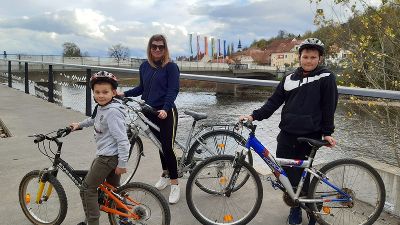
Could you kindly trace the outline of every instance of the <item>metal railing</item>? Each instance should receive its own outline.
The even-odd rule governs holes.
[[[101,66],[96,66],[73,64],[37,61],[21,60],[0,59],[1,60],[8,63],[7,69],[8,86],[12,88],[12,76],[11,63],[14,62],[25,63],[24,69],[25,93],[29,93],[28,81],[29,79],[28,63],[34,64],[47,65],[48,67],[48,102],[54,102],[54,83],[53,66],[73,67],[76,68],[86,69],[86,81],[85,79],[86,87],[86,115],[91,115],[91,90],[89,85],[89,81],[93,70],[102,70],[123,72],[138,73],[138,69],[132,69]],[[207,75],[202,75],[181,73],[180,78],[184,79],[204,81],[210,81],[220,83],[225,83],[245,85],[276,87],[279,83],[279,81],[271,80],[263,80],[239,78],[223,77],[217,74]],[[347,87],[339,86],[338,88],[339,94],[351,95],[368,97],[400,100],[400,91],[383,90],[363,88]]]

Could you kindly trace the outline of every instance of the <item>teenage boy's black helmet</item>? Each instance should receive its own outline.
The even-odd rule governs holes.
[[[118,82],[116,76],[109,72],[105,71],[100,71],[98,72],[93,74],[91,78],[90,79],[90,86],[93,91],[94,84],[101,81],[103,82],[107,82],[111,84],[113,88],[113,89],[117,89],[118,85]]]
[[[325,48],[323,42],[316,38],[307,38],[307,39],[303,41],[300,45],[299,50],[299,56],[304,48],[305,49],[313,48],[318,50],[320,55],[323,56]]]

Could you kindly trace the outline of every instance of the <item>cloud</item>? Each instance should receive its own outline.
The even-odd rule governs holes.
[[[162,1],[123,0],[116,3],[110,0],[71,0],[67,2],[58,0],[46,1],[25,1],[22,9],[17,1],[6,1],[0,11],[0,46],[6,46],[5,50],[15,53],[22,52],[36,54],[60,54],[62,50],[62,43],[67,41],[76,43],[84,53],[86,51],[91,55],[107,56],[107,49],[113,45],[120,43],[129,48],[132,56],[144,57],[148,38],[155,33],[162,33],[166,35],[173,56],[189,54],[188,37],[189,32],[195,35],[207,36],[224,39],[236,46],[239,38],[244,46],[249,45],[254,39],[269,38],[276,35],[280,29],[295,34],[301,34],[308,30],[312,29],[313,11],[307,1],[271,0],[196,0],[180,1],[176,0]]]

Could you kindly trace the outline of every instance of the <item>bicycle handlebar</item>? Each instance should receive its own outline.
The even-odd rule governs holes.
[[[66,128],[59,129],[56,131],[50,132],[49,134],[56,132],[56,135],[54,136],[48,136],[48,134],[39,134],[31,136],[32,137],[37,137],[34,139],[34,143],[36,143],[36,144],[45,140],[49,140],[52,141],[58,138],[64,137],[71,133],[72,129],[70,127],[66,127]]]
[[[136,102],[140,107],[142,111],[148,112],[154,115],[158,116],[159,112],[154,108],[151,106],[147,104],[142,100],[136,100],[132,98],[128,97],[124,97],[123,99],[122,97],[123,104],[129,107],[128,102]]]
[[[238,122],[237,122],[235,126],[236,127],[234,128],[238,130],[239,128],[244,126],[245,127],[252,131],[254,133],[257,127],[257,125],[253,124],[251,121],[247,120],[242,120]]]
[[[46,138],[46,136],[42,134],[39,134],[34,140],[34,142],[35,144],[45,140]]]

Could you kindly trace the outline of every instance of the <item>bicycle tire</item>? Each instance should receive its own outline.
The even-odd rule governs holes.
[[[127,173],[122,174],[120,179],[121,181],[121,186],[126,184],[130,182],[132,179],[138,168],[143,152],[143,143],[139,136],[135,137],[137,138],[132,138],[130,141],[131,144],[129,152],[129,156],[127,166]]]
[[[260,178],[252,166],[246,162],[242,163],[241,171],[248,172],[247,184],[240,189],[232,193],[228,198],[225,193],[227,183],[228,185],[233,174],[229,172],[233,169],[231,165],[236,157],[228,155],[220,155],[206,159],[194,168],[188,179],[186,187],[186,198],[187,204],[192,214],[200,223],[208,225],[228,224],[233,225],[240,225],[249,223],[256,215],[261,205],[263,197],[263,189]],[[195,190],[198,186],[194,184],[197,179],[207,179],[207,175],[211,184],[219,187],[219,193],[211,195]],[[215,175],[214,176],[207,171],[210,167]],[[202,177],[204,170],[206,176]],[[243,212],[246,208],[251,210]],[[239,203],[234,203],[235,199]],[[231,202],[234,206],[229,206]],[[211,189],[217,190],[217,187]]]
[[[229,130],[219,130],[213,130],[202,135],[199,139],[206,145],[210,144],[216,146],[222,142],[228,143],[227,140],[228,138],[232,138],[233,141],[229,142],[229,143],[233,143],[232,149],[231,149],[227,153],[224,148],[222,151],[217,149],[217,153],[220,155],[224,154],[227,155],[234,155],[237,147],[236,144],[240,144],[241,146],[245,146],[246,142],[245,138],[237,133]],[[186,165],[188,165],[192,162],[196,154],[202,147],[197,139],[191,147],[189,151],[187,156]],[[200,182],[196,182],[196,185],[203,191],[210,194],[215,194],[214,190],[211,190],[204,187]],[[252,151],[248,151],[246,159],[249,164],[253,166],[253,158],[251,152]],[[237,185],[233,191],[235,191],[239,189],[243,186],[247,179],[244,179],[241,183]],[[202,155],[202,156],[197,158],[204,159],[209,157]],[[217,138],[221,136],[223,138]]]
[[[155,225],[170,225],[171,215],[169,206],[167,201],[161,193],[155,188],[147,184],[139,182],[133,182],[125,185],[121,186],[117,189],[116,193],[122,196],[126,195],[133,196],[133,200],[141,204],[135,205],[131,204],[134,211],[135,209],[136,214],[141,214],[145,217],[146,216],[152,216],[155,214],[160,213],[160,217],[150,218],[141,218],[142,220],[146,220],[144,224]],[[119,225],[119,216],[115,214],[108,214],[109,221],[111,225]],[[149,206],[153,202],[145,202],[143,201],[150,197],[154,200],[153,204],[157,205],[160,208],[156,209]],[[136,221],[132,220],[133,224],[142,224],[141,221]],[[115,203],[111,202],[110,206],[115,209],[116,207]],[[142,192],[146,195],[143,197],[139,197],[139,192]]]
[[[354,159],[340,159],[331,162],[322,167],[320,171],[328,177],[330,182],[352,196],[354,201],[350,203],[346,202],[332,202],[314,203],[310,204],[310,208],[315,212],[320,212],[323,206],[330,211],[327,215],[320,213],[315,214],[317,221],[321,224],[327,225],[342,224],[351,225],[356,224],[371,225],[378,219],[384,207],[386,191],[382,179],[376,170],[368,164],[362,161]],[[325,193],[323,187],[328,188],[331,195],[334,190],[323,183],[315,176],[310,185],[308,196],[311,199],[317,198]],[[370,196],[376,193],[376,199]],[[367,218],[363,222],[361,217]],[[362,209],[367,211],[357,211]],[[368,209],[372,210],[369,214]],[[336,196],[340,195],[337,192]]]
[[[60,182],[52,175],[48,174],[48,180],[45,185],[45,190],[44,188],[43,194],[45,194],[48,186],[50,184],[54,187],[49,199],[47,199],[42,196],[41,201],[38,205],[35,200],[38,188],[38,184],[40,177],[40,170],[35,170],[26,174],[22,179],[19,186],[19,202],[23,212],[30,222],[34,224],[41,225],[57,225],[61,224],[64,220],[66,216],[68,207],[67,198],[64,190]],[[40,213],[44,213],[43,217],[48,217],[43,219],[40,215],[35,214],[35,212]],[[57,214],[51,219],[47,216]],[[56,211],[51,213],[47,211]],[[57,194],[58,200],[55,195],[55,194]]]

